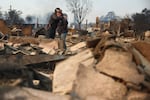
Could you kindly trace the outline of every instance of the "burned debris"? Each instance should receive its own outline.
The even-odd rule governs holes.
[[[131,20],[127,19],[123,19],[122,21],[118,21],[114,20],[107,23],[96,23],[90,31],[84,30],[69,29],[68,35],[66,40],[67,50],[63,50],[63,45],[61,40],[57,37],[54,39],[48,39],[45,37],[46,31],[44,27],[39,27],[33,30],[32,31],[33,25],[26,25],[22,27],[18,26],[13,28],[9,28],[4,21],[0,20],[0,88],[0,100],[6,100],[10,99],[13,100],[20,99],[26,100],[31,99],[36,100],[40,99],[45,100],[110,100],[149,100],[150,96],[150,56],[149,52],[150,46],[149,36],[150,38],[149,30],[142,32],[143,39],[139,39],[135,32],[132,28],[134,24]]]

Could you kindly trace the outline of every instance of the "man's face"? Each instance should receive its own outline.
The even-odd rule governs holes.
[[[56,12],[56,16],[59,17],[62,15],[61,12]]]

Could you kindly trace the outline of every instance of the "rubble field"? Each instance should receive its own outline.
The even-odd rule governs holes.
[[[150,53],[149,55],[150,44],[149,39],[145,40],[137,40],[133,38],[126,38],[118,37],[108,33],[104,34],[94,34],[97,35],[93,37],[85,35],[80,36],[75,34],[67,36],[67,49],[65,52],[62,48],[62,42],[57,38],[54,40],[43,38],[26,37],[16,36],[11,36],[6,40],[0,40],[0,100],[65,100],[150,100]]]

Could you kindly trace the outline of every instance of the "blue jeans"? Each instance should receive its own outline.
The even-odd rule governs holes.
[[[66,50],[67,48],[66,43],[66,39],[67,33],[61,33],[60,38],[62,40],[63,40],[64,49]]]

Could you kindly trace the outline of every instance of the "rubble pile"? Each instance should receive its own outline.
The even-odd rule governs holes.
[[[58,49],[58,45],[58,44],[57,40],[50,40],[44,39],[44,40],[32,38],[33,37],[10,37],[7,41],[5,40],[1,40],[0,45],[0,79],[1,77],[0,84],[1,88],[6,87],[6,88],[9,86],[14,87],[18,86],[31,88],[48,91],[52,91],[52,78],[49,78],[53,75],[51,75],[54,70],[55,64],[60,61],[66,59],[66,57],[62,55],[55,55],[57,54],[50,55],[49,52],[46,52],[45,49],[44,45],[49,44],[47,47],[47,51],[49,51],[52,49]],[[48,49],[49,45],[51,47]],[[57,48],[53,48],[56,47],[57,47]]]
[[[148,100],[150,97],[150,74],[149,76],[150,71],[149,68],[150,68],[148,59],[144,55],[140,50],[138,52],[138,46],[142,45],[145,48],[149,46],[149,43],[145,42],[138,42],[128,43],[116,41],[112,37],[108,36],[110,37],[97,38],[92,41],[92,40],[87,41],[87,47],[93,47],[91,48],[84,48],[76,55],[67,59],[67,60],[63,61],[56,66],[54,73],[53,87],[53,91],[54,93],[65,94],[71,94],[75,100],[100,100],[98,99],[107,100],[137,100],[135,99],[142,100]],[[98,41],[99,39],[99,41],[96,46],[91,43],[94,42]],[[145,49],[143,52],[148,53]]]
[[[13,100],[18,99],[30,99],[35,100],[39,99],[48,100],[149,100],[150,96],[150,60],[149,51],[150,43],[146,41],[140,41],[132,40],[134,41],[119,40],[116,36],[106,33],[108,34],[101,35],[94,37],[71,35],[67,37],[67,43],[68,49],[64,52],[60,50],[61,45],[59,40],[51,40],[27,37],[12,37],[6,42],[2,41],[0,47],[0,78],[1,76],[0,85],[0,98],[4,99],[9,99]]]

